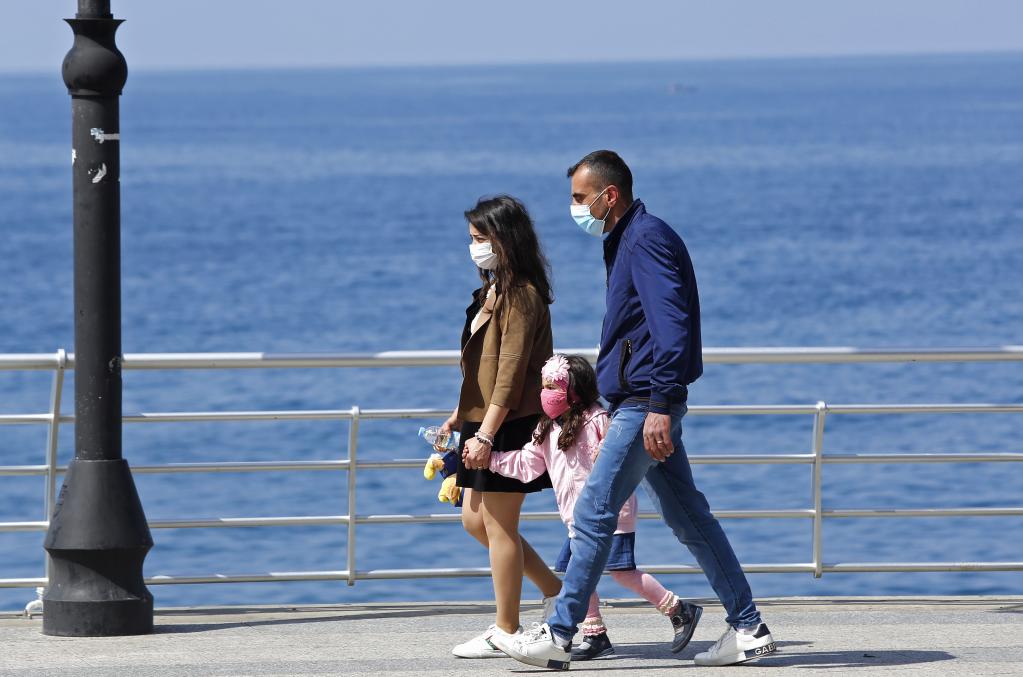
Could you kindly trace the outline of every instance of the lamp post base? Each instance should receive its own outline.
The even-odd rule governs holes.
[[[43,634],[62,636],[109,636],[148,634],[153,629],[153,598],[143,580],[143,560],[154,543],[126,460],[90,460],[76,459],[70,463],[44,546],[51,557],[50,580],[44,595]]]
[[[97,601],[60,601],[47,598],[44,603],[43,626],[43,634],[53,636],[76,637],[96,637],[138,635],[149,634],[153,631],[153,599],[151,595],[144,599],[136,599]]]

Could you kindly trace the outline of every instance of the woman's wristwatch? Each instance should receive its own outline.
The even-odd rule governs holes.
[[[494,443],[494,436],[488,434],[481,431],[477,431],[474,436],[477,441],[488,446],[492,448]]]

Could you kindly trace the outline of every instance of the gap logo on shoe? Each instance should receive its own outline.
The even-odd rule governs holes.
[[[760,658],[775,652],[777,647],[766,624],[762,623],[751,633],[739,631],[730,626],[722,636],[708,651],[697,654],[694,658],[695,665],[708,666],[720,666],[736,664]]]

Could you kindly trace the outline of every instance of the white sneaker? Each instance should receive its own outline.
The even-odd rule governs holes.
[[[473,659],[500,658],[506,657],[506,654],[496,647],[492,640],[497,636],[512,638],[520,636],[522,630],[521,626],[515,634],[506,633],[495,625],[491,625],[481,634],[463,643],[456,646],[452,649],[452,654],[457,657]]]
[[[523,663],[539,667],[555,670],[569,670],[571,659],[570,647],[564,648],[557,644],[552,635],[547,623],[535,625],[530,631],[515,635],[493,636],[490,641],[507,655]]]
[[[766,624],[761,623],[752,634],[738,632],[731,626],[708,651],[696,654],[694,660],[696,665],[705,666],[721,666],[739,663],[763,657],[776,651],[776,645]]]

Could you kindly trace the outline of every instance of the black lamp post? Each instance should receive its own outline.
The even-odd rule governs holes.
[[[112,18],[109,0],[79,0],[76,18],[67,20],[74,33],[74,43],[63,63],[63,77],[72,100],[74,238],[75,392],[75,457],[68,469],[44,545],[51,558],[50,579],[44,597],[43,634],[66,636],[104,636],[146,634],[153,630],[153,601],[142,576],[143,561],[153,542],[128,465],[122,456],[121,294],[120,289],[119,97],[127,76],[127,64],[115,44],[115,33],[121,21]]]

